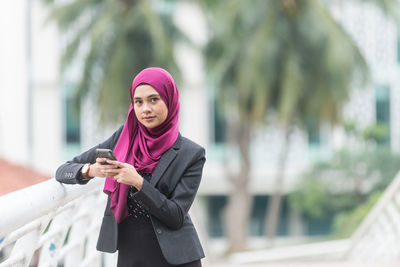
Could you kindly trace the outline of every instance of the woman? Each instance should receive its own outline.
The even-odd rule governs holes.
[[[194,199],[201,180],[203,166],[205,162],[205,149],[180,135],[178,122],[180,105],[177,86],[169,73],[162,68],[148,68],[141,71],[134,79],[131,88],[131,104],[126,121],[109,139],[60,166],[56,173],[57,181],[70,184],[85,184],[94,177],[106,177],[104,192],[109,196],[97,244],[97,250],[114,253],[118,249],[118,267],[144,266],[154,267],[171,266],[201,266],[200,259],[205,256],[195,229],[188,214],[189,209]],[[104,158],[96,158],[96,148],[108,148],[113,150],[117,161]]]

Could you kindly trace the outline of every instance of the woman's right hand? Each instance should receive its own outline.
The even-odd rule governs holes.
[[[109,169],[115,169],[115,166],[114,166],[110,164],[102,164],[100,163],[106,162],[107,159],[105,158],[97,158],[95,164],[91,164],[89,170],[88,175],[91,177],[113,177],[118,174],[116,173],[107,173]]]

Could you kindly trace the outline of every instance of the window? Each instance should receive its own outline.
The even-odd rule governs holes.
[[[74,103],[73,99],[73,95],[75,88],[70,82],[65,85],[65,96],[66,94],[65,103],[65,134],[67,143],[80,143],[80,109],[79,104]]]
[[[210,237],[222,237],[225,235],[224,231],[223,212],[228,200],[228,196],[223,195],[207,196],[207,229]],[[265,236],[265,224],[267,208],[269,196],[263,195],[255,195],[253,198],[253,204],[249,224],[249,236]],[[289,232],[288,203],[286,196],[282,196],[280,219],[277,231],[277,236],[287,236]]]
[[[250,222],[250,235],[253,236],[263,236],[265,231],[264,230],[265,226],[266,214],[267,205],[268,205],[269,196],[258,195],[253,197],[253,205]]]
[[[214,143],[218,144],[220,143],[224,143],[226,140],[226,135],[225,137],[226,131],[226,123],[223,114],[223,112],[215,99],[214,100],[214,121],[213,119],[214,124],[212,128],[214,132],[213,131],[212,135],[214,138]]]
[[[220,196],[208,196],[207,204],[208,220],[207,227],[209,236],[212,237],[222,237],[224,234],[223,227],[223,222],[222,213],[227,201],[227,197],[222,195],[218,195]]]
[[[385,135],[383,136],[377,136],[378,144],[390,144],[390,87],[387,85],[376,85],[375,89],[376,93],[376,119],[377,127],[385,131],[379,135]]]
[[[332,233],[334,216],[332,213],[331,216],[324,216],[321,218],[312,218],[309,216],[303,215],[302,218],[304,234],[308,236],[319,236],[328,235]]]
[[[64,133],[63,134],[64,138],[63,159],[70,159],[74,156],[80,153],[80,140],[81,142],[80,133],[80,104],[75,102],[72,98],[76,88],[74,84],[66,82],[64,85],[64,92],[63,103],[64,107],[63,114],[63,129]]]
[[[267,213],[268,205],[270,200],[270,196],[262,195],[257,195],[253,197],[253,204],[251,216],[250,221],[250,236],[264,236],[266,235],[265,231],[265,227],[267,218]],[[287,236],[289,233],[288,209],[288,205],[287,196],[281,195],[281,204],[280,208],[279,221],[276,234],[278,236]]]
[[[397,59],[400,65],[400,36],[399,36],[397,44]]]
[[[314,121],[310,119],[306,122],[306,127],[308,135],[308,144],[311,146],[319,146],[321,142],[320,129],[318,124]]]

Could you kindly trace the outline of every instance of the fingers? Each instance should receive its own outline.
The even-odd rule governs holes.
[[[105,158],[96,158],[96,163],[103,165],[105,165],[107,161],[107,159]]]
[[[119,174],[115,174],[117,175],[113,176],[114,180],[119,183],[123,183],[123,179],[124,181],[123,177]]]
[[[112,160],[105,158],[96,158],[96,162],[104,166],[111,166],[109,165],[113,166],[109,168],[116,168],[114,167],[122,168],[128,166],[132,166],[126,163],[123,163],[116,160]],[[109,164],[106,164],[107,163]]]
[[[118,174],[119,173],[111,172],[106,172],[106,177],[111,177],[115,178]]]
[[[96,158],[96,162],[100,164],[105,162],[107,160],[104,158]]]
[[[106,162],[117,167],[122,168],[126,166],[126,163],[123,163],[118,161],[106,159]]]
[[[127,183],[127,177],[137,174],[135,168],[131,165],[127,163],[123,163],[115,160],[112,160],[104,158],[97,158],[96,161],[97,168],[102,177],[113,177],[117,182],[122,183]]]
[[[102,168],[102,172],[108,177],[113,177],[119,174],[120,168],[116,167],[118,166],[112,165],[103,165]]]

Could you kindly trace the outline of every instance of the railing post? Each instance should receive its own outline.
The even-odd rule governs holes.
[[[39,239],[39,229],[35,229],[35,230],[29,233],[18,240],[16,242],[11,253],[11,257],[16,257],[19,253],[23,258],[23,259],[21,263],[12,266],[21,266],[28,267],[33,255],[35,251],[35,244],[37,244]]]
[[[46,239],[41,249],[40,255],[39,266],[48,266],[57,267],[57,265],[61,248],[68,233],[69,226],[71,223],[71,218],[73,209],[71,208],[62,212],[54,217],[51,222],[50,226],[46,235],[50,236],[47,241]]]
[[[78,185],[63,185],[53,179],[0,197],[0,209],[2,213],[0,220],[0,250],[6,247],[13,246],[9,255],[5,255],[6,259],[0,263],[0,267],[26,267],[36,263],[31,260],[36,251],[39,257],[38,267],[56,267],[61,264],[66,267],[75,267],[79,266],[96,267],[102,266],[102,254],[96,250],[95,246],[105,204],[106,197],[101,190],[104,179],[93,179],[90,184],[82,186]]]

